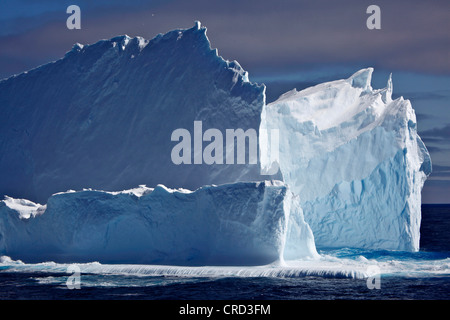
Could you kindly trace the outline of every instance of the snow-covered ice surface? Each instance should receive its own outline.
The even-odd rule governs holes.
[[[194,265],[255,265],[281,261],[285,258],[311,258],[317,256],[312,232],[304,220],[299,202],[283,183],[278,181],[264,181],[229,184],[218,186],[205,186],[194,191],[169,189],[161,185],[153,189],[144,186],[120,192],[108,192],[92,190],[72,191],[53,195],[44,206],[27,201],[8,198],[0,202],[0,253],[27,261],[45,261],[74,262],[97,261],[111,263],[132,263]]]
[[[421,191],[426,178],[431,172],[431,161],[428,151],[417,133],[417,125],[415,113],[409,101],[402,98],[392,100],[392,78],[388,79],[387,88],[375,90],[371,87],[372,67],[359,71],[347,79],[325,83],[297,92],[295,89],[282,95],[278,100],[265,106],[262,113],[261,129],[267,130],[268,135],[260,141],[262,166],[270,167],[273,160],[267,146],[272,129],[278,129],[280,138],[279,166],[284,180],[300,198],[306,221],[312,227],[317,247],[349,247],[417,251],[419,247],[421,212]]]
[[[204,185],[261,180],[258,164],[176,165],[171,161],[171,150],[178,143],[170,141],[172,132],[180,128],[187,129],[193,137],[194,120],[202,120],[203,132],[212,127],[224,133],[226,129],[258,130],[261,112],[265,99],[265,86],[249,82],[247,72],[235,61],[225,61],[211,45],[206,35],[206,28],[197,23],[192,28],[174,30],[149,40],[138,37],[121,36],[84,46],[77,44],[61,59],[13,77],[0,81],[0,196],[6,195],[43,203],[54,193],[74,189],[90,188],[110,191],[130,189],[142,184],[153,186],[162,184],[168,187],[195,189]]]

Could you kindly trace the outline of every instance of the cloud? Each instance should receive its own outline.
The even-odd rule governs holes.
[[[450,193],[450,180],[436,180],[428,179],[425,183],[422,192],[422,203],[450,203],[450,200],[448,196]]]
[[[436,138],[427,136],[423,136],[423,135],[420,131],[419,134],[421,137],[421,138],[426,144],[431,143],[440,143],[442,142],[442,138]]]
[[[433,172],[450,172],[450,166],[442,165],[433,165]]]
[[[426,101],[433,100],[448,100],[450,97],[450,91],[437,91],[435,92],[413,92],[397,93],[398,96],[402,96],[406,97],[410,100],[428,100]]]
[[[432,175],[432,176],[437,179],[442,180],[442,178],[450,178],[450,172],[441,172],[437,173]]]
[[[449,177],[450,179],[450,172],[446,171],[444,172],[434,172],[430,175],[429,179],[432,180],[449,180],[449,181],[449,185],[450,183]],[[434,171],[434,168],[433,169]]]
[[[11,37],[6,36],[0,37],[0,69],[4,74],[24,71],[37,64],[41,64],[59,57],[76,42],[87,43],[125,33],[151,38],[158,33],[181,27],[190,27],[194,20],[199,20],[208,27],[208,34],[213,44],[226,59],[237,60],[249,71],[264,69],[290,70],[316,64],[332,63],[351,64],[356,63],[389,69],[399,69],[443,73],[450,73],[450,62],[448,58],[450,21],[447,14],[450,9],[450,1],[423,2],[418,0],[396,1],[378,0],[377,5],[381,7],[382,30],[368,30],[366,26],[366,8],[372,3],[366,0],[322,1],[281,0],[277,1],[238,0],[220,1],[215,0],[167,1],[154,1],[145,3],[135,0],[120,6],[118,1],[102,1],[95,5],[90,1],[81,1],[82,17],[82,30],[69,32],[65,28],[66,13],[57,11],[49,7],[47,16],[41,14],[42,24],[33,24],[33,28]],[[13,66],[8,66],[9,57],[16,57],[18,63]]]
[[[450,166],[444,165],[433,165],[432,172],[432,173],[429,178],[433,180],[449,180],[450,176]]]
[[[431,153],[435,153],[445,151],[446,149],[439,147],[427,145],[427,147],[426,145],[428,151]]]
[[[420,135],[424,137],[427,137],[436,139],[436,138],[440,139],[445,140],[450,143],[449,139],[450,137],[450,124],[448,124],[443,127],[434,128],[427,130],[421,132]]]
[[[427,114],[419,112],[416,112],[416,118],[417,118],[419,122],[420,121],[432,119],[436,116],[430,115],[432,114]]]
[[[423,131],[419,133],[426,146],[428,150],[432,155],[432,159],[433,157],[438,155],[441,157],[446,155],[444,154],[450,150],[450,123],[442,127],[438,127]],[[444,167],[433,166],[433,173],[438,168],[442,169]]]

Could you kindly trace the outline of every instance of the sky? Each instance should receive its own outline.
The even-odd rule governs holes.
[[[424,203],[450,203],[450,18],[450,0],[395,0],[314,0],[226,0],[159,0],[155,1],[133,0],[122,1],[114,0],[0,0],[0,80],[61,58],[75,43],[90,44],[119,35],[141,36],[147,39],[177,28],[191,28],[197,19],[208,29],[207,34],[213,48],[218,48],[219,54],[228,60],[237,60],[249,74],[250,81],[266,84],[267,101],[271,102],[284,92],[295,88],[299,90],[321,82],[346,78],[361,68],[374,67],[373,88],[383,88],[386,84],[389,74],[393,74],[394,98],[401,96],[410,100],[417,115],[419,133],[430,152],[433,164],[433,172],[427,181],[422,194]],[[81,10],[81,30],[69,30],[66,26],[67,15],[66,10],[69,5],[78,5]],[[366,13],[367,6],[377,4],[381,11],[381,30],[369,30],[365,24],[370,15]]]

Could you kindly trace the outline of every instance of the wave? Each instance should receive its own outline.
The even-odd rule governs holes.
[[[74,272],[69,267],[75,265],[79,268],[80,273],[84,275],[114,275],[148,277],[204,278],[231,277],[260,277],[293,278],[312,276],[332,278],[344,278],[363,279],[377,275],[386,276],[427,277],[450,276],[450,256],[442,253],[425,253],[421,252],[414,254],[404,252],[386,251],[362,251],[350,249],[321,251],[320,258],[299,260],[279,261],[272,264],[259,266],[197,266],[193,267],[158,265],[112,264],[104,264],[97,262],[71,264],[67,263],[46,262],[38,263],[27,263],[4,256],[0,257],[0,272],[57,273],[69,273]],[[46,280],[52,281],[52,277]]]

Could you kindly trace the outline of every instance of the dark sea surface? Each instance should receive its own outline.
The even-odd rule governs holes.
[[[0,299],[53,300],[59,299],[108,300],[114,299],[151,300],[176,300],[180,299],[197,300],[329,300],[334,299],[367,300],[377,299],[418,300],[450,300],[450,205],[422,205],[421,250],[415,253],[350,249],[319,249],[319,253],[328,257],[321,272],[322,265],[302,265],[302,272],[296,272],[277,269],[247,269],[243,271],[224,269],[204,270],[200,268],[191,273],[182,270],[166,272],[160,270],[154,271],[151,266],[122,268],[116,266],[111,268],[97,263],[89,264],[79,275],[79,288],[70,289],[67,283],[72,273],[67,273],[67,265],[51,263],[33,264],[21,264],[17,262],[4,260],[0,265]],[[379,267],[382,275],[375,275],[369,279],[361,274],[365,266],[374,265]],[[374,284],[378,280],[379,286],[371,289],[369,283]],[[342,264],[343,271],[338,270]],[[68,282],[73,285],[77,282]]]

